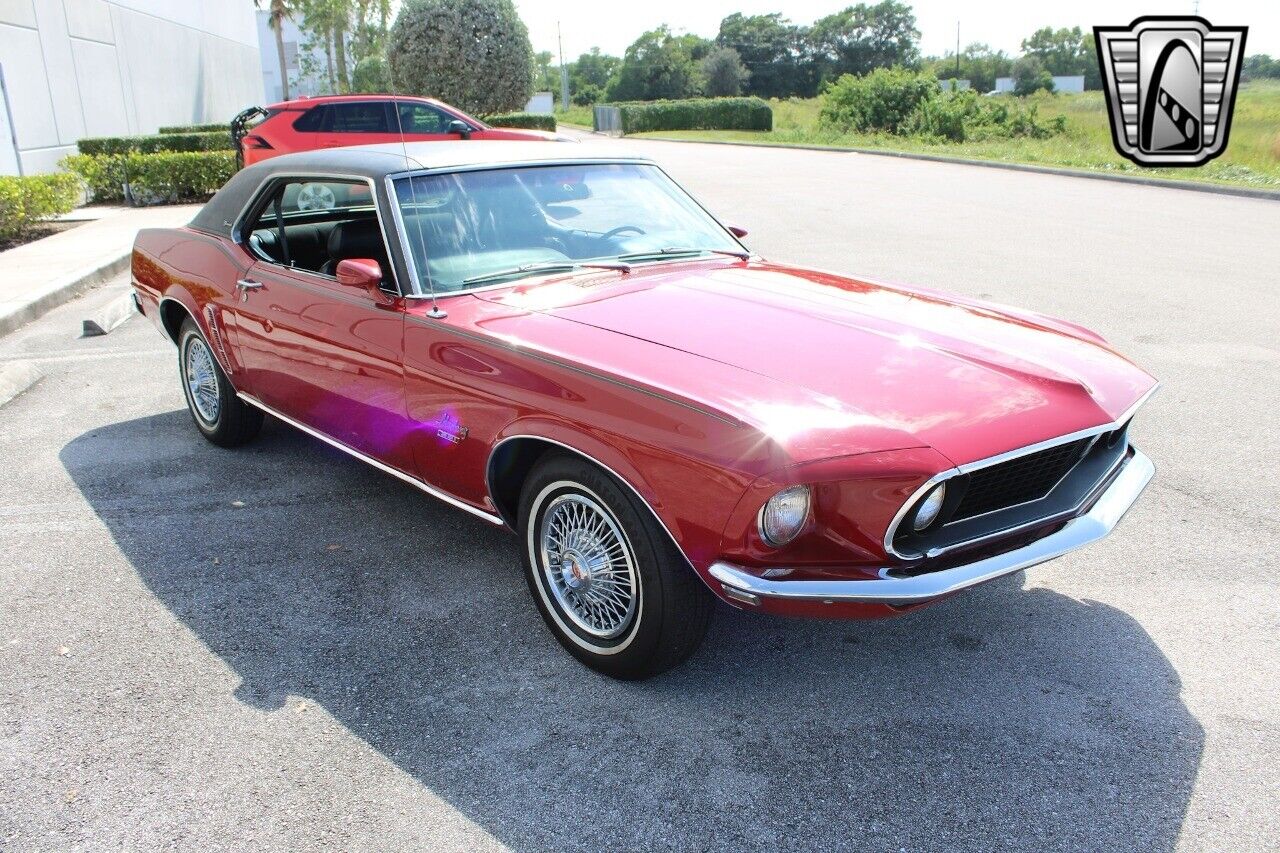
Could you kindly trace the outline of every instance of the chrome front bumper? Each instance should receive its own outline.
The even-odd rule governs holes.
[[[894,578],[882,569],[880,578],[863,580],[794,580],[761,578],[731,564],[718,562],[711,566],[710,573],[724,588],[726,597],[741,604],[758,604],[762,597],[825,603],[845,602],[894,605],[920,604],[1053,559],[1106,536],[1136,500],[1153,476],[1155,469],[1149,458],[1135,449],[1134,454],[1088,512],[1070,521],[1060,530],[1025,546],[968,564],[913,577]]]

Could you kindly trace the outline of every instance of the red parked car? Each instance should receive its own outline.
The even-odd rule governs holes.
[[[492,127],[452,106],[433,99],[407,96],[361,94],[296,99],[275,104],[265,108],[255,107],[241,113],[231,124],[245,166],[279,155],[317,149],[382,143],[399,142],[403,130],[404,138],[411,141],[486,140],[568,141],[556,134],[537,130]],[[261,119],[250,128],[249,122]]]
[[[955,296],[769,262],[755,255],[652,162],[603,147],[454,143],[353,147],[280,157],[238,172],[185,228],[143,230],[135,243],[131,271],[139,307],[177,346],[182,385],[195,426],[212,443],[232,448],[254,438],[266,412],[470,514],[517,532],[529,589],[551,632],[579,660],[612,676],[637,679],[660,671],[687,657],[702,639],[716,597],[735,607],[792,615],[861,618],[900,614],[1106,536],[1152,478],[1153,465],[1128,439],[1130,420],[1158,383],[1094,334],[1068,322]],[[325,187],[341,205],[305,208],[297,201],[307,185]]]

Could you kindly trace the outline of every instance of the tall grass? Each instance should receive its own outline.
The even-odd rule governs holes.
[[[818,127],[819,99],[771,100],[774,113],[774,131],[669,131],[650,135],[678,138],[880,149],[938,154],[967,158],[985,159],[1239,185],[1280,190],[1280,81],[1258,81],[1244,84],[1238,93],[1227,151],[1204,167],[1185,169],[1139,167],[1118,154],[1113,148],[1104,95],[1100,92],[1032,96],[1041,117],[1067,116],[1067,132],[1047,139],[1015,138],[956,143],[884,134],[837,133]]]

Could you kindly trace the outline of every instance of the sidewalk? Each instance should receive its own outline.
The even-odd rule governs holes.
[[[78,210],[64,218],[89,220],[71,229],[0,253],[0,335],[6,334],[92,287],[127,269],[130,250],[136,233],[140,228],[177,226],[187,223],[198,209],[198,204],[144,208],[120,207],[97,207]]]

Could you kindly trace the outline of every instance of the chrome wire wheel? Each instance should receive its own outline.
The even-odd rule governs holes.
[[[635,562],[624,534],[610,512],[592,497],[577,491],[560,493],[547,504],[539,522],[540,566],[545,584],[562,613],[581,631],[593,639],[606,641],[618,638],[632,627],[636,617],[639,595]]]
[[[190,401],[200,419],[210,425],[217,424],[221,406],[217,375],[211,353],[202,339],[194,335],[187,339],[183,371]]]

